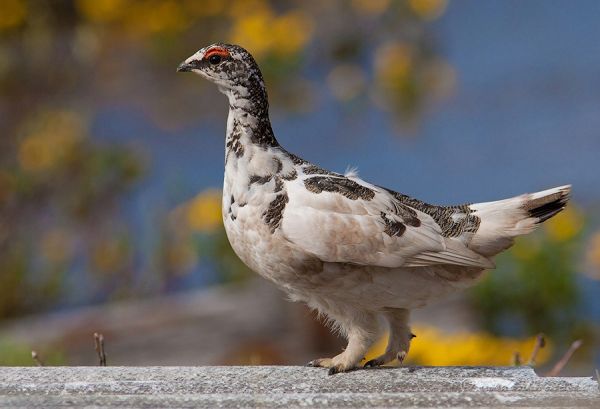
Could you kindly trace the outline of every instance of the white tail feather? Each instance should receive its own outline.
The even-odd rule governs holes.
[[[474,204],[470,207],[481,220],[480,225],[469,244],[470,248],[483,255],[489,257],[494,255],[511,246],[516,236],[526,234],[534,230],[537,225],[561,211],[567,203],[571,189],[570,184],[530,194],[525,194],[515,197],[498,201]]]

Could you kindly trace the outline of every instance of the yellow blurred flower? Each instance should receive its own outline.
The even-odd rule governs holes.
[[[235,17],[231,33],[231,42],[243,45],[258,57],[271,53],[284,57],[295,54],[301,50],[312,36],[313,22],[310,16],[300,10],[294,10],[276,17],[269,9],[259,8],[246,14]]]
[[[408,3],[410,9],[419,17],[425,20],[432,20],[437,18],[441,16],[444,12],[446,8],[447,4],[447,0],[409,0]]]
[[[378,15],[386,11],[390,4],[390,0],[352,0],[352,6],[357,12],[372,15]]]
[[[56,161],[57,156],[53,153],[54,151],[51,146],[48,146],[42,135],[35,135],[27,138],[21,144],[19,148],[19,161],[22,168],[29,171],[42,171],[52,166]]]
[[[272,11],[267,1],[263,0],[232,0],[227,6],[227,10],[229,15],[234,18],[242,18],[250,14],[259,13],[263,13],[272,14]]]
[[[122,268],[124,267],[129,257],[129,251],[125,241],[118,239],[103,239],[93,245],[90,259],[93,267],[101,272],[109,274],[118,272]]]
[[[206,17],[219,15],[228,4],[222,0],[205,0],[201,1],[195,0],[184,0],[183,5],[184,8],[191,13],[197,16]]]
[[[191,229],[204,232],[211,232],[219,229],[222,225],[222,220],[221,205],[222,195],[220,191],[214,189],[210,189],[201,193],[191,200],[187,205],[186,217],[188,225]]]
[[[593,270],[592,272],[589,272],[588,276],[595,279],[600,279],[600,230],[592,236],[590,240],[589,245],[586,256],[588,262]]]
[[[536,337],[525,339],[519,339],[496,337],[489,334],[478,332],[469,333],[467,332],[445,333],[435,328],[428,326],[418,325],[413,327],[413,331],[417,336],[413,341],[406,361],[421,365],[434,365],[438,366],[449,365],[510,365],[515,352],[520,352],[522,356],[528,356],[534,348]],[[375,358],[384,352],[387,344],[387,334],[366,354],[365,361]],[[546,347],[541,349],[536,359],[537,363],[542,364],[550,358],[551,349],[546,343]]]
[[[270,50],[272,42],[270,24],[273,16],[270,11],[258,10],[257,11],[241,16],[234,21],[231,31],[231,40],[233,43],[240,44],[251,51],[255,56],[259,57],[265,54]]]
[[[39,117],[30,125],[25,137],[19,146],[18,155],[19,164],[23,170],[35,172],[44,171],[51,169],[60,164],[63,159],[69,154],[74,146],[84,135],[84,124],[81,118],[73,112],[65,111],[52,111],[43,114]]]
[[[173,242],[168,243],[166,247],[165,260],[170,271],[177,273],[179,275],[184,275],[190,273],[194,267],[195,267],[199,260],[198,253],[189,237],[186,239],[181,238]]]
[[[378,48],[375,54],[375,74],[377,80],[383,88],[396,88],[399,82],[406,80],[412,68],[413,63],[412,58],[412,52],[411,47],[407,44],[396,42],[385,44]]]
[[[412,51],[410,45],[398,42],[384,44],[375,51],[375,70],[379,80],[385,83],[393,83],[400,79],[404,79],[409,73],[412,67]]]
[[[78,0],[76,4],[78,9],[82,15],[92,22],[103,23],[122,21],[130,34],[139,35],[146,35],[158,32],[175,32],[185,30],[191,22],[191,14],[198,15],[198,10],[214,10],[214,6],[208,4],[204,8],[204,2],[194,2],[188,1],[184,3],[174,0],[150,0],[144,1],[122,0]]]
[[[145,32],[152,33],[164,31],[169,32],[176,32],[185,30],[189,26],[190,20],[186,14],[180,3],[173,0],[162,0],[153,2],[152,6],[138,2],[131,17],[133,26],[137,28],[140,32]]]
[[[583,227],[584,221],[581,212],[571,203],[560,213],[551,219],[545,222],[544,227],[549,237],[556,241],[568,241],[577,235]]]
[[[2,0],[2,5],[0,15],[0,30],[5,30],[14,28],[20,26],[25,20],[28,14],[27,5],[24,0]]]
[[[77,8],[82,15],[91,21],[96,22],[103,23],[115,21],[125,16],[129,9],[132,3],[132,0],[77,0],[76,5]]]
[[[273,44],[273,52],[282,56],[292,55],[300,51],[306,44],[312,35],[313,29],[313,20],[309,15],[299,10],[294,10],[277,17],[273,22],[272,30]]]

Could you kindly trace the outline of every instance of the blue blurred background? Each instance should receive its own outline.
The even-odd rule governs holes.
[[[429,345],[426,336],[414,362],[440,364],[507,364],[514,349],[531,347],[531,337],[543,331],[553,345],[544,358],[549,367],[576,338],[585,342],[573,357],[572,373],[588,373],[598,362],[598,324],[600,317],[600,233],[597,213],[600,140],[600,2],[530,1],[361,0],[321,2],[276,1],[106,0],[48,1],[4,0],[0,6],[0,119],[2,134],[0,157],[0,363],[26,364],[28,351],[36,345],[57,363],[88,363],[62,333],[47,338],[25,327],[32,324],[43,335],[48,317],[73,316],[91,306],[98,309],[189,294],[218,286],[233,286],[249,293],[267,284],[259,281],[232,254],[221,227],[220,200],[227,101],[214,87],[196,76],[175,74],[176,65],[200,48],[217,41],[237,42],[253,53],[264,72],[270,96],[272,125],[281,144],[298,155],[338,172],[355,165],[363,178],[436,204],[488,201],[569,183],[574,189],[572,206],[535,235],[523,239],[498,261],[499,268],[452,303],[468,315],[454,327],[423,323],[423,330],[456,333],[454,361],[434,345],[449,338],[435,333]],[[180,358],[189,363],[295,363],[292,352],[241,337],[236,351],[211,360]],[[131,355],[124,346],[119,363],[153,364],[157,360],[127,360]],[[504,356],[482,356],[479,350],[496,344]],[[303,352],[339,347],[336,340]],[[421,317],[425,322],[438,313],[434,310]],[[317,339],[328,332],[314,329]]]

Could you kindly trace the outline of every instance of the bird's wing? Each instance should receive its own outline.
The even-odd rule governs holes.
[[[286,185],[289,201],[286,206],[281,223],[281,231],[284,237],[304,251],[328,262],[338,262],[387,267],[416,267],[443,264],[486,268],[493,267],[493,262],[469,249],[460,239],[445,237],[439,224],[428,214],[400,202],[391,191],[369,184],[356,177],[347,177],[336,174],[325,175],[303,176]]]

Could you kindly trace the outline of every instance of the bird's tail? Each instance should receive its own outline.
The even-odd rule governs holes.
[[[479,227],[468,246],[479,253],[488,257],[492,256],[511,246],[515,237],[531,232],[541,223],[563,210],[570,196],[571,186],[566,185],[530,194],[525,194],[515,197],[498,201],[474,204],[469,206],[480,219]]]

